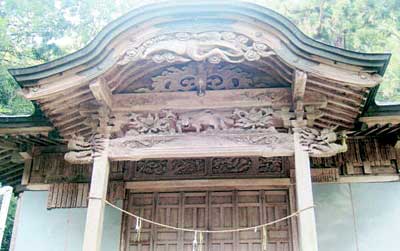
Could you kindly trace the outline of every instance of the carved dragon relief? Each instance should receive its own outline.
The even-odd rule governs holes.
[[[294,131],[298,133],[300,138],[300,143],[303,149],[309,153],[311,157],[328,157],[336,155],[337,153],[346,152],[348,148],[346,142],[346,137],[341,135],[341,144],[337,144],[338,138],[336,133],[333,128],[319,130],[312,128],[305,127],[303,128],[294,128]]]
[[[123,65],[143,59],[151,59],[156,63],[161,63],[166,62],[170,63],[177,62],[202,61],[207,61],[212,64],[217,64],[223,61],[233,63],[240,63],[244,61],[254,61],[276,54],[266,44],[253,40],[246,36],[232,32],[217,31],[215,32],[192,33],[186,32],[181,32],[156,36],[144,42],[140,45],[132,44],[122,55],[118,62],[119,65]]]
[[[64,155],[64,159],[68,162],[72,164],[87,164],[93,162],[94,158],[102,154],[104,150],[104,146],[103,145],[104,141],[104,137],[99,134],[95,134],[90,137],[87,141],[84,137],[80,136],[73,136],[73,138],[68,141],[67,147],[69,151]]]

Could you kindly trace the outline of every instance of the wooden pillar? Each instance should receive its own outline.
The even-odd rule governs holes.
[[[312,189],[312,182],[311,177],[310,162],[308,153],[303,150],[300,144],[300,138],[299,133],[295,132],[294,135],[295,164],[296,187],[297,201],[297,206],[299,210],[309,207],[314,205]],[[301,251],[317,251],[318,249],[317,236],[316,229],[315,212],[314,207],[301,213],[298,217],[298,224],[300,248]]]
[[[110,165],[108,157],[108,149],[109,141],[106,137],[104,144],[104,149],[101,155],[94,158],[91,182],[89,196],[85,230],[84,234],[83,251],[101,251],[101,243],[102,237],[104,216],[105,202],[107,191],[109,175]]]

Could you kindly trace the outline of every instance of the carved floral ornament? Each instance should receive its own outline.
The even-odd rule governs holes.
[[[266,44],[255,41],[246,36],[232,32],[224,32],[217,31],[215,32],[191,33],[187,32],[183,32],[161,35],[148,40],[139,45],[132,45],[127,49],[118,62],[119,66],[143,59],[151,59],[156,63],[169,62],[167,63],[197,61],[207,61],[212,64],[217,64],[223,61],[233,63],[240,63],[244,61],[255,61],[261,58],[268,57],[275,54]]]
[[[173,112],[169,110],[164,110],[158,113],[133,113],[123,118],[118,118],[118,120],[126,121],[118,126],[125,130],[127,135],[150,134],[170,134],[168,135],[187,133],[193,132],[197,133],[211,131],[231,130],[266,129],[273,127],[274,123],[273,112],[272,108],[252,108],[248,110],[242,109],[236,109],[233,111],[223,111],[205,110],[185,112]],[[119,131],[121,128],[114,128],[114,131]]]

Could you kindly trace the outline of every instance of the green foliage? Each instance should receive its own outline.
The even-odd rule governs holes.
[[[2,240],[0,251],[8,251],[10,247],[13,227],[16,209],[17,201],[17,197],[13,196],[11,198],[8,214],[7,216],[6,225],[3,237],[3,242]]]
[[[13,67],[23,67],[43,63],[67,54],[81,48],[89,42],[106,24],[130,10],[144,4],[159,1],[139,0],[87,0],[83,1],[73,0],[2,0],[0,4],[0,114],[23,114],[32,112],[32,105],[18,95],[17,85],[5,69]],[[352,50],[367,52],[392,52],[393,55],[382,85],[378,93],[377,99],[384,102],[393,101],[400,102],[400,14],[400,1],[396,0],[293,0],[289,1],[271,0],[248,0],[276,10],[293,21],[306,34],[322,42]]]
[[[347,49],[352,50],[366,52],[391,52],[392,56],[391,61],[387,69],[383,83],[381,85],[376,98],[378,102],[383,103],[400,102],[400,1],[396,0],[385,0],[381,1],[367,0],[303,0],[298,2],[297,5],[291,5],[287,8],[283,8],[286,15],[293,21],[308,35],[322,42]]]

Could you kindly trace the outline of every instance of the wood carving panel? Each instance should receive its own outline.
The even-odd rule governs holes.
[[[154,93],[167,92],[194,92],[205,91],[205,94],[212,90],[229,90],[242,89],[265,88],[290,87],[290,82],[284,82],[273,77],[270,71],[244,65],[222,63],[218,64],[209,64],[202,62],[189,62],[191,63],[175,65],[171,67],[162,68],[156,71],[146,75],[139,79],[133,84],[124,88],[123,93],[146,93],[150,92]]]
[[[149,180],[172,179],[203,178],[232,177],[288,177],[289,163],[288,158],[282,157],[267,158],[257,157],[239,157],[223,158],[217,157],[215,158],[174,159],[157,159],[143,160],[135,162],[131,162],[133,165],[127,165],[125,171],[128,174],[124,177],[126,181],[133,180]]]
[[[254,61],[276,54],[266,44],[254,41],[250,38],[243,35],[232,32],[215,31],[213,32],[193,33],[183,32],[161,35],[144,42],[140,45],[133,44],[129,46],[118,62],[119,65],[123,65],[143,59],[151,59],[156,63],[162,63],[166,62],[170,63],[177,62],[202,61],[206,61],[212,64],[217,64],[223,61],[233,63],[240,63],[244,61]]]
[[[252,160],[251,158],[243,157],[240,157],[236,158],[213,158],[211,162],[211,170],[212,174],[229,174],[234,173],[238,174],[247,172],[251,169],[253,165]]]
[[[67,182],[68,183],[85,183],[90,181],[92,170],[92,164],[71,164],[64,160],[64,157],[62,153],[55,153],[53,154],[43,154],[39,156],[35,156],[33,159],[32,168],[30,176],[29,182],[33,184],[38,183],[46,183],[46,184]],[[110,180],[114,181],[123,179],[124,170],[126,163],[122,162],[111,162]]]

